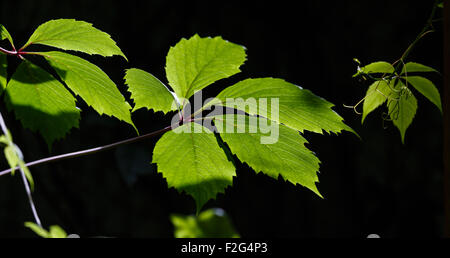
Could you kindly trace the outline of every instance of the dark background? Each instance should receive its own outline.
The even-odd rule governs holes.
[[[364,95],[368,84],[352,78],[356,70],[354,56],[364,63],[382,60],[392,62],[398,59],[423,26],[431,9],[432,1],[385,0],[371,1],[275,1],[269,2],[183,1],[48,1],[15,0],[0,2],[0,22],[8,28],[18,45],[23,44],[38,25],[51,19],[73,18],[90,22],[113,37],[129,59],[129,64],[119,57],[107,58],[83,56],[103,68],[125,95],[129,96],[123,83],[124,69],[134,67],[144,69],[166,82],[164,69],[166,52],[183,37],[189,37],[196,33],[202,36],[221,36],[230,41],[247,47],[248,60],[242,68],[242,73],[208,88],[207,95],[211,96],[226,86],[248,77],[279,77],[302,86],[336,104],[335,110],[362,136],[361,140],[347,132],[339,136],[306,133],[311,148],[322,161],[319,188],[326,199],[321,199],[305,188],[255,173],[244,164],[239,164],[233,186],[206,207],[223,207],[230,215],[240,234],[245,237],[364,237],[373,232],[385,237],[439,237],[443,235],[442,144],[442,119],[438,110],[418,93],[419,109],[413,123],[407,132],[405,145],[401,144],[399,131],[389,123],[382,124],[382,109],[370,115],[362,127],[358,114],[342,106],[356,104]],[[107,152],[33,168],[36,183],[35,200],[44,226],[58,224],[69,232],[83,236],[172,237],[174,232],[168,216],[174,213],[191,214],[195,212],[195,202],[188,196],[168,187],[164,179],[149,164],[155,139]],[[15,139],[29,161],[52,155],[103,145],[135,136],[134,130],[128,125],[112,118],[100,117],[80,100],[78,104],[83,110],[80,129],[73,129],[66,139],[56,142],[51,153],[40,135],[23,129],[12,113],[6,111],[4,105],[0,106]],[[20,177],[0,177],[0,237],[29,237],[35,235],[23,226],[23,222],[33,220]],[[442,71],[442,28],[437,21],[435,33],[427,35],[410,55],[409,60],[424,63]],[[156,130],[170,123],[172,117],[139,109],[132,117],[142,134]],[[443,86],[441,76],[431,76],[439,89]],[[2,157],[1,168],[8,168]],[[10,59],[12,69],[17,61]]]

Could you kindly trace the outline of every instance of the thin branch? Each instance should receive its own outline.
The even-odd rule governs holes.
[[[69,159],[80,157],[101,152],[113,149],[120,146],[137,142],[157,136],[162,134],[173,129],[169,126],[162,129],[148,134],[125,140],[103,146],[93,148],[85,150],[54,156],[38,160],[24,164],[28,167],[31,167],[46,163],[49,163]],[[0,172],[0,176],[2,176],[11,173],[12,169],[8,169]]]
[[[31,190],[24,172],[21,166],[16,169],[19,169],[21,174],[22,179],[25,187],[25,189],[29,202],[31,208],[36,224],[42,227],[41,222],[36,209],[32,196]],[[9,132],[4,121],[2,114],[0,112],[0,126],[5,136],[9,134]],[[11,141],[9,144],[13,145],[16,153],[19,157],[22,161],[23,159],[23,155],[19,148],[13,143]]]
[[[22,180],[24,184],[25,188],[28,198],[31,209],[37,225],[39,225],[42,229],[42,225],[39,217],[33,200],[32,195],[29,184],[25,175],[25,173],[22,168],[19,168],[21,173]]]

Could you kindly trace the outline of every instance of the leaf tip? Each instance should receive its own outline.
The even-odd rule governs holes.
[[[125,54],[120,50],[120,52],[119,56],[123,57],[126,61],[126,62],[130,62],[129,61]]]

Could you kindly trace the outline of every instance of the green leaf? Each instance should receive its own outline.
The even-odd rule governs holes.
[[[442,107],[441,100],[439,92],[434,84],[429,80],[423,77],[417,76],[409,76],[404,78],[410,84],[418,91],[429,100],[438,107],[442,114]]]
[[[0,54],[0,95],[2,94],[6,87],[7,83],[7,56],[2,54]]]
[[[89,23],[72,19],[58,19],[49,21],[39,26],[32,35],[22,49],[32,44],[38,44],[50,46],[66,50],[80,51],[89,54],[96,54],[104,56],[108,56],[119,55],[127,59],[120,49],[107,33],[101,31],[95,28]]]
[[[245,47],[224,40],[220,37],[210,38],[201,38],[197,35],[194,36],[187,40],[183,38],[175,47],[171,47],[167,56],[166,67],[167,78],[170,85],[180,99],[184,98],[188,99],[197,91],[202,89],[216,81],[233,75],[240,72],[239,68],[246,60]]]
[[[206,106],[218,104],[244,111],[252,115],[259,115],[284,124],[292,128],[302,132],[306,130],[318,133],[328,132],[333,132],[337,133],[343,130],[355,132],[341,121],[344,120],[337,113],[331,109],[334,105],[327,101],[300,87],[280,79],[270,78],[260,78],[258,79],[247,79],[225,89],[218,95],[216,101],[208,102]],[[259,105],[259,101],[264,101],[266,98],[267,104]],[[275,105],[278,99],[278,107]]]
[[[202,212],[197,216],[191,215],[171,215],[170,218],[174,226],[174,234],[176,238],[238,238],[239,235],[234,228],[230,219],[225,213],[222,209],[209,209]]]
[[[418,63],[412,62],[407,62],[403,67],[401,74],[404,74],[418,72],[434,72],[439,73],[438,71],[433,68]]]
[[[131,92],[131,98],[134,100],[135,104],[133,111],[143,108],[152,109],[156,112],[157,111],[161,111],[165,113],[177,109],[177,105],[174,101],[174,97],[165,85],[154,76],[142,70],[138,69],[130,69],[126,71],[125,82],[128,86],[128,91]]]
[[[25,222],[25,227],[29,228],[39,236],[43,238],[67,238],[67,233],[60,227],[56,225],[50,226],[50,230],[48,231],[44,229],[38,225],[32,222]]]
[[[14,46],[13,40],[10,34],[4,26],[0,24],[0,40],[2,40],[6,39],[10,42],[11,46],[15,47]]]
[[[412,122],[417,110],[417,101],[415,97],[410,90],[404,87],[403,83],[399,82],[394,89],[399,90],[388,103],[389,114],[392,121],[395,126],[399,129],[402,139],[402,143],[404,143],[406,131]]]
[[[319,159],[309,150],[304,146],[307,142],[298,131],[278,123],[266,119],[261,117],[251,117],[244,115],[237,115],[229,114],[227,115],[214,117],[214,123],[220,133],[221,137],[228,145],[232,153],[236,155],[241,161],[246,163],[257,172],[262,172],[277,180],[280,175],[286,180],[294,184],[299,184],[311,190],[322,198],[316,186],[318,180],[317,173],[319,169]]]
[[[50,237],[50,233],[46,230],[42,228],[38,225],[32,222],[25,222],[24,226],[30,229],[39,236],[43,238],[48,238]]]
[[[97,66],[79,57],[58,51],[41,53],[47,60],[61,78],[74,93],[82,97],[84,101],[101,115],[104,114],[115,117],[130,124],[136,129],[131,119],[130,106],[118,89],[115,83]]]
[[[377,61],[379,62],[374,62],[365,66],[360,69],[356,75],[363,73],[369,74],[370,73],[375,73],[390,74],[394,73],[395,69],[390,63],[382,61]]]
[[[391,93],[391,91],[390,86],[389,86],[387,81],[382,80],[380,81],[376,81],[369,87],[364,100],[363,108],[362,123],[363,123],[366,117],[373,111],[387,100]]]
[[[206,238],[206,237],[202,231],[202,230],[198,224],[197,220],[197,216],[170,215],[170,219],[173,224],[174,228],[174,234],[175,238],[202,238],[202,237]],[[204,212],[200,213],[201,214]]]
[[[219,146],[215,137],[207,128],[195,123],[190,123],[181,126],[163,135],[154,148],[152,162],[157,164],[158,171],[166,178],[169,187],[173,187],[181,192],[183,191],[193,196],[197,205],[197,213],[209,199],[215,198],[218,193],[223,193],[226,187],[230,186],[235,175],[235,169],[233,165],[227,158],[224,152]]]
[[[25,163],[20,156],[22,155],[17,153],[21,153],[20,149],[13,143],[12,138],[12,137],[9,131],[8,130],[6,135],[4,135],[0,136],[0,142],[6,145],[4,149],[4,154],[11,169],[11,175],[14,175],[16,167],[18,165],[25,175],[30,185],[32,192],[34,189],[34,181],[32,176],[28,168],[29,167],[26,167]]]
[[[14,175],[15,169],[19,163],[19,158],[17,155],[14,145],[9,145],[4,148],[4,154],[11,169],[12,169],[11,174]]]
[[[54,226],[50,226],[49,230],[50,238],[67,238],[67,233],[60,227],[56,225],[52,225]]]
[[[24,127],[35,131],[39,131],[50,148],[52,142],[63,137],[74,127],[78,128],[78,122],[80,117],[80,113],[75,104],[75,99],[65,87],[48,73],[39,67],[27,61],[25,61],[20,64],[9,82],[6,90],[5,99],[6,104],[9,111],[14,110],[17,119],[21,120]]]
[[[2,144],[7,145],[9,144],[8,140],[5,135],[1,135],[0,138],[0,143],[4,143]]]

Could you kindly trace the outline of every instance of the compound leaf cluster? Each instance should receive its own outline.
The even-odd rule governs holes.
[[[380,61],[369,64],[363,67],[358,67],[358,71],[355,75],[370,79],[374,81],[369,87],[364,98],[362,118],[362,124],[369,114],[381,105],[386,104],[388,111],[388,117],[399,130],[402,142],[404,143],[406,132],[413,120],[418,108],[417,100],[410,88],[414,88],[437,107],[442,114],[442,107],[441,98],[438,90],[431,80],[415,74],[434,72],[438,74],[438,71],[428,66],[414,62],[404,63],[398,74],[394,66],[386,62]]]
[[[115,117],[134,126],[131,119],[130,106],[118,89],[115,83],[97,66],[82,58],[61,51],[41,52],[27,52],[23,50],[31,45],[40,44],[66,50],[80,51],[85,53],[106,56],[118,55],[126,58],[122,52],[108,34],[97,29],[88,23],[71,19],[60,19],[47,22],[38,27],[24,46],[17,51],[18,55],[24,60],[12,75],[10,81],[6,81],[6,56],[0,53],[0,90],[5,89],[5,102],[9,110],[14,111],[16,116],[26,128],[40,132],[50,149],[53,142],[64,137],[71,129],[78,126],[80,115],[80,110],[76,105],[76,99],[72,92],[81,97],[84,101],[101,115],[104,114]],[[55,73],[34,64],[26,58],[29,54],[43,56]],[[4,26],[0,26],[1,39],[8,39],[15,50],[12,39]]]
[[[193,196],[197,205],[197,212],[209,200],[214,198],[232,184],[233,178],[236,174],[232,154],[258,172],[262,172],[276,179],[280,177],[294,184],[301,184],[321,196],[316,186],[318,181],[319,159],[305,147],[306,141],[301,134],[305,131],[320,133],[339,133],[343,131],[354,132],[332,108],[333,104],[300,87],[277,78],[256,78],[242,81],[225,89],[209,102],[191,116],[207,111],[213,107],[230,108],[236,110],[240,115],[210,115],[191,120],[182,111],[184,124],[165,134],[157,143],[153,153],[153,162],[167,180],[168,185]],[[245,48],[217,37],[213,38],[205,38],[195,35],[188,39],[183,39],[168,51],[166,65],[166,74],[170,88],[150,74],[141,70],[129,69],[125,79],[136,105],[135,109],[144,108],[165,112],[176,110],[175,100],[183,107],[194,93],[205,88],[216,81],[236,74],[246,59]],[[277,127],[277,135],[272,135],[262,130],[263,125]],[[226,128],[235,128],[240,132],[231,132]],[[265,137],[266,142],[262,143],[261,137]],[[256,119],[257,123],[251,123],[252,119]]]
[[[231,185],[236,174],[234,156],[254,169],[276,179],[281,178],[294,184],[299,184],[321,196],[316,184],[318,180],[319,160],[305,145],[308,141],[301,135],[306,131],[317,133],[339,133],[343,131],[354,132],[332,108],[333,104],[296,85],[277,78],[257,78],[243,80],[223,90],[213,100],[206,103],[193,113],[186,111],[190,104],[189,100],[194,94],[217,81],[237,74],[246,60],[245,47],[227,41],[219,37],[202,37],[195,35],[188,39],[183,39],[168,51],[166,62],[167,85],[146,71],[134,68],[126,70],[125,81],[134,103],[133,111],[144,108],[165,113],[176,110],[178,119],[156,144],[152,160],[166,179],[169,186],[193,196],[198,211],[211,199]],[[16,51],[16,55],[24,60],[7,81],[5,56],[0,53],[0,90],[5,90],[5,103],[26,128],[40,132],[49,146],[55,141],[63,137],[73,128],[78,128],[81,110],[76,106],[77,95],[101,115],[113,116],[133,126],[131,115],[131,107],[110,78],[99,67],[80,57],[62,51],[36,52],[24,52],[25,47],[38,44],[61,49],[105,56],[119,55],[127,59],[109,35],[95,28],[88,23],[71,19],[51,20],[38,27],[23,47]],[[26,59],[27,55],[36,55],[42,57],[53,71],[49,71]],[[379,72],[390,71],[390,67],[383,62],[364,68],[363,72]],[[435,93],[423,87],[424,82],[413,78],[410,84],[416,84],[424,94],[437,103]],[[238,114],[218,114],[213,112],[206,116],[202,114],[213,108],[234,109]],[[0,26],[1,39],[8,39],[15,51],[11,37],[4,27]],[[44,231],[28,224],[43,236],[50,236],[51,232]],[[411,106],[411,100],[404,97],[399,106]],[[383,99],[377,99],[372,105],[372,109],[380,104]]]

